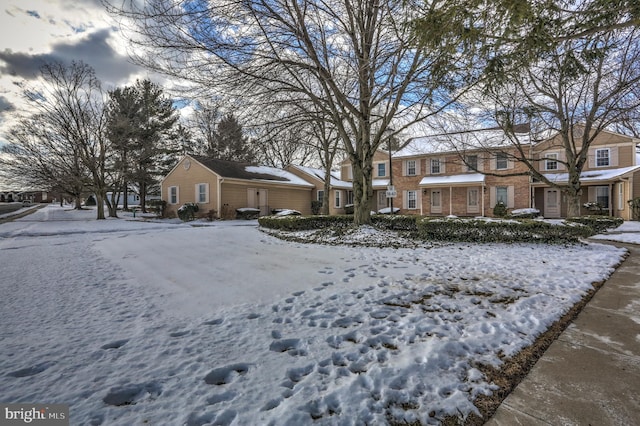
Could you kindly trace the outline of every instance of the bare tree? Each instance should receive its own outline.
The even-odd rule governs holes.
[[[100,83],[91,67],[81,62],[73,62],[69,65],[61,63],[48,63],[43,66],[41,73],[46,85],[35,101],[38,113],[30,118],[23,120],[13,135],[12,142],[16,144],[12,150],[14,162],[24,169],[28,166],[28,162],[42,162],[31,175],[29,179],[40,180],[48,176],[52,185],[61,188],[69,188],[76,194],[80,188],[91,190],[95,194],[97,203],[97,219],[104,219],[104,204],[108,187],[107,165],[108,143],[105,133],[104,95],[100,87]],[[75,207],[79,207],[78,200]]]
[[[637,30],[620,30],[585,38],[565,40],[555,51],[547,53],[543,59],[508,75],[509,82],[487,86],[486,90],[473,106],[477,110],[479,105],[494,105],[493,109],[486,112],[509,137],[512,149],[504,152],[527,166],[527,172],[535,179],[558,189],[568,197],[568,216],[578,216],[580,212],[580,198],[582,193],[581,174],[588,162],[589,147],[603,131],[625,123],[626,119],[640,108],[640,99],[637,87],[640,82],[640,42]],[[568,173],[568,183],[560,183],[547,179],[538,166],[539,162],[543,161],[531,146],[530,139],[534,141],[547,140],[551,147],[563,153],[558,161]],[[518,134],[518,123],[529,123],[531,128],[530,135]],[[482,148],[483,144],[476,140],[467,145],[474,149]],[[461,147],[460,138],[452,138],[458,140],[457,147]],[[486,148],[496,149],[490,144]]]
[[[0,156],[0,174],[7,181],[16,186],[54,190],[60,192],[61,202],[66,193],[75,199],[75,209],[81,209],[81,196],[90,185],[90,176],[82,161],[76,146],[71,144],[56,131],[48,120],[47,114],[39,113],[18,120],[17,124],[10,129],[6,139],[11,143],[3,147],[4,156]]]
[[[403,125],[394,127],[398,132],[446,107],[451,92],[472,82],[469,65],[445,39],[434,49],[415,49],[416,36],[405,23],[411,18],[433,12],[420,2],[369,0],[339,0],[321,1],[263,0],[206,2],[151,0],[146,2],[126,1],[124,6],[112,6],[108,9],[133,23],[131,38],[136,45],[134,61],[155,70],[176,77],[185,78],[198,85],[223,88],[227,95],[237,98],[274,96],[276,102],[304,99],[324,110],[338,133],[353,167],[354,182],[355,224],[370,222],[370,201],[373,195],[372,181],[373,157],[380,144],[387,139],[386,132],[392,121],[400,119]]]

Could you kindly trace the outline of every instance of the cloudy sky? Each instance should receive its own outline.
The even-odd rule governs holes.
[[[26,101],[23,95],[24,91],[38,86],[39,70],[43,63],[53,61],[83,61],[94,68],[105,89],[109,89],[132,82],[137,78],[153,78],[144,70],[132,64],[128,60],[125,43],[114,20],[106,12],[100,0],[0,0],[0,35],[3,43],[0,49],[0,144],[5,141],[3,133],[15,118],[15,114],[27,110]]]

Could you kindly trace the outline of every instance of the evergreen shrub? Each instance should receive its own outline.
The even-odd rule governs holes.
[[[578,224],[556,225],[541,221],[531,220],[493,220],[446,218],[423,218],[417,221],[417,233],[419,238],[430,241],[464,242],[485,243],[503,243],[526,242],[557,244],[578,242],[580,238],[584,238],[593,235],[593,229],[587,225]]]
[[[417,229],[416,221],[420,217],[416,215],[391,215],[385,214],[383,215],[372,215],[371,219],[374,226],[381,229],[415,232]]]
[[[345,228],[353,225],[353,217],[345,215],[332,215],[330,216],[322,215],[316,216],[263,216],[258,219],[259,225],[266,228],[290,231],[296,231],[322,229],[330,227],[339,228]]]
[[[609,216],[592,215],[584,216],[568,218],[567,217],[566,222],[577,223],[588,226],[592,228],[595,234],[603,233],[608,229],[615,228],[619,227],[625,221],[621,218]]]
[[[189,221],[195,219],[195,213],[198,212],[199,208],[198,204],[194,203],[185,203],[177,210],[178,216],[182,221]]]

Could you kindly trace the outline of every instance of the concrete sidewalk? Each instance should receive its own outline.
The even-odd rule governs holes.
[[[630,255],[596,294],[574,321],[549,348],[532,369],[527,376],[503,402],[495,414],[486,424],[490,426],[537,425],[582,425],[604,426],[640,425],[640,246],[615,243],[630,249]]]

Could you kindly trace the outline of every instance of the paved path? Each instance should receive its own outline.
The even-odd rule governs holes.
[[[640,246],[615,243],[630,249],[630,255],[596,294],[574,321],[549,348],[527,376],[503,402],[493,417],[485,424],[491,426],[511,426],[518,425],[535,426],[558,425],[629,426],[640,425]]]

